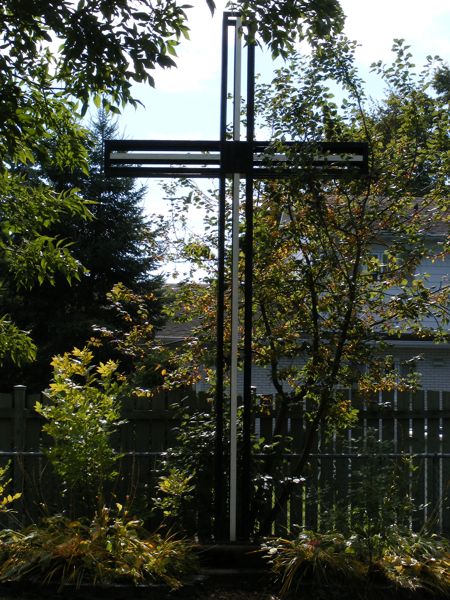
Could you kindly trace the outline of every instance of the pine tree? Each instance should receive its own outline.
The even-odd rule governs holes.
[[[47,177],[60,192],[77,186],[83,199],[91,201],[92,220],[77,218],[65,219],[48,234],[61,236],[72,243],[71,252],[87,271],[79,279],[69,283],[62,277],[56,277],[53,285],[46,282],[29,292],[18,288],[13,280],[9,280],[0,302],[3,311],[11,315],[21,328],[29,331],[38,348],[37,359],[34,363],[18,367],[7,363],[0,371],[0,385],[3,390],[17,383],[25,384],[37,391],[46,387],[49,381],[51,356],[70,350],[75,346],[82,346],[91,335],[93,325],[110,327],[114,321],[114,316],[106,306],[106,295],[115,283],[120,282],[132,290],[141,293],[154,292],[156,296],[160,295],[161,277],[153,274],[158,262],[158,222],[153,223],[144,215],[142,206],[146,191],[145,186],[137,186],[132,178],[106,178],[103,173],[103,148],[105,139],[119,137],[118,126],[101,110],[91,125],[92,143],[89,155],[90,168],[88,177],[82,173],[68,175],[42,166],[42,176]],[[155,301],[153,316],[158,321],[159,304]]]

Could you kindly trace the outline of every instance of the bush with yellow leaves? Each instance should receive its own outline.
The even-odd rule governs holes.
[[[84,505],[93,511],[103,504],[104,486],[106,482],[114,479],[118,475],[115,466],[119,456],[110,443],[111,436],[123,422],[120,415],[120,398],[123,393],[125,383],[118,370],[118,364],[112,360],[96,365],[90,348],[84,347],[54,358],[52,364],[54,372],[52,382],[46,394],[48,402],[37,402],[34,409],[46,419],[43,429],[51,438],[51,443],[46,452],[52,465],[63,484],[63,492],[67,495],[77,492]]]
[[[10,461],[4,467],[0,467],[0,512],[6,512],[11,510],[11,506],[13,502],[21,497],[21,493],[17,492],[12,494],[6,493],[8,487],[11,482],[11,478],[9,476]]]
[[[55,515],[46,519],[40,525],[34,524],[21,531],[4,530],[0,532],[0,582],[23,582],[43,584],[58,584],[60,588],[69,585],[79,586],[83,584],[96,585],[133,584],[165,584],[174,589],[179,588],[185,579],[197,572],[197,559],[190,542],[171,536],[164,537],[158,533],[150,534],[143,529],[141,520],[130,517],[122,505],[118,504],[113,510],[102,506],[91,519],[72,520],[62,515]]]

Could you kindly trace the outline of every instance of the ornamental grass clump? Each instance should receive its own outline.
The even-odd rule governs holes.
[[[92,520],[72,520],[61,515],[46,518],[40,525],[34,524],[22,531],[4,530],[0,533],[0,582],[28,582],[40,584],[56,584],[61,588],[68,585],[78,586],[85,584],[104,586],[118,584],[167,584],[172,590],[181,587],[183,581],[197,571],[197,560],[189,542],[172,536],[164,537],[156,533],[150,534],[143,529],[141,521],[130,517],[119,503],[114,511],[104,507],[96,513]]]
[[[293,540],[278,538],[267,542],[263,546],[266,556],[270,561],[274,572],[281,582],[281,596],[302,594],[303,588],[310,592],[312,587],[317,598],[322,593],[338,597],[345,590],[346,595],[363,587],[366,574],[366,568],[346,551],[346,539],[340,534],[321,534],[309,531],[305,531]]]
[[[366,541],[356,534],[348,537],[338,532],[323,533],[304,531],[292,540],[279,538],[266,542],[263,549],[281,583],[282,596],[306,597],[313,592],[314,598],[353,598],[359,600],[373,599],[383,592],[385,598],[393,598],[400,594],[417,593],[417,599],[428,593],[432,598],[450,598],[450,545],[448,541],[435,535],[422,535],[410,532],[393,531],[380,553],[374,558],[367,551]]]
[[[386,578],[397,587],[414,591],[428,591],[432,596],[450,598],[450,545],[449,541],[436,535],[426,535],[409,532],[403,534],[399,532],[396,537],[396,541],[387,546],[377,564]]]

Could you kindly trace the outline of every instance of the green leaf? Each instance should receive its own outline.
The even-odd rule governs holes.
[[[214,0],[206,0],[208,6],[211,12],[211,15],[214,15],[215,10],[216,6]]]

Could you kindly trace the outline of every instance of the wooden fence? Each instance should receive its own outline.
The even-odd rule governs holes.
[[[384,393],[370,400],[352,399],[352,404],[360,410],[358,428],[327,439],[321,431],[310,460],[306,485],[298,484],[282,509],[274,527],[274,533],[284,534],[296,525],[314,529],[322,527],[338,505],[352,515],[352,504],[361,466],[370,463],[386,468],[402,465],[402,482],[414,499],[415,510],[411,525],[418,529],[426,522],[433,522],[434,530],[450,534],[449,486],[450,482],[450,392],[422,391],[414,393]],[[3,463],[12,460],[12,489],[24,492],[17,508],[25,520],[35,519],[39,513],[39,507],[56,502],[56,493],[49,467],[41,449],[46,440],[42,434],[42,418],[32,409],[40,396],[27,394],[26,387],[16,386],[12,394],[0,394],[0,457]],[[208,404],[191,393],[176,396],[160,396],[150,399],[127,399],[123,406],[123,417],[127,420],[116,436],[114,444],[125,455],[121,465],[122,479],[125,491],[146,489],[150,497],[154,492],[154,484],[159,475],[158,468],[161,453],[176,443],[174,429],[179,423],[179,419],[171,408],[172,402],[183,398],[188,410],[208,410]],[[292,450],[284,457],[283,466],[285,477],[295,476],[295,464],[301,449],[306,422],[307,407],[303,406],[291,411],[285,426],[292,439]],[[256,397],[254,426],[256,435],[271,441],[277,407],[277,399]],[[275,498],[279,482],[273,481],[267,484],[266,494],[270,503]],[[211,515],[202,515],[204,531],[210,527]],[[370,447],[368,440],[372,437],[387,444]],[[355,443],[355,436],[363,441]]]
[[[333,518],[333,510],[341,518],[351,518],[352,508],[363,490],[354,489],[361,484],[361,470],[372,470],[380,480],[382,471],[397,470],[398,485],[403,487],[404,500],[409,495],[414,504],[410,525],[416,530],[420,530],[425,523],[436,531],[448,535],[450,531],[450,393],[439,391],[420,391],[412,393],[394,391],[363,400],[350,392],[344,394],[359,411],[359,419],[356,427],[339,435],[325,436],[324,431],[319,431],[319,435],[311,456],[306,485],[298,485],[283,508],[282,513],[275,524],[273,532],[281,534],[292,529],[295,524],[310,529],[319,529]],[[286,427],[293,439],[294,452],[287,457],[286,475],[295,475],[296,448],[300,449],[307,424],[305,416],[308,407],[301,406],[291,412]],[[256,434],[270,440],[277,410],[276,401],[269,398],[270,411],[255,420]],[[341,514],[344,507],[347,516]],[[396,481],[394,472],[391,481]]]

